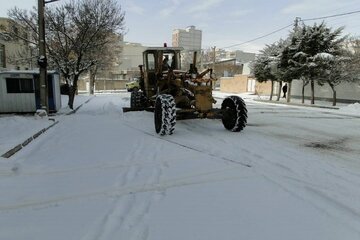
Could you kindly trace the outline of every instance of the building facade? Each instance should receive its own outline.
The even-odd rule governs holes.
[[[191,51],[199,51],[201,50],[202,36],[202,31],[195,28],[195,26],[190,26],[185,29],[176,29],[173,31],[172,38],[172,46],[175,47],[183,47],[185,51],[186,50]]]
[[[177,29],[173,30],[172,39],[172,46],[175,47],[180,47],[184,48],[184,50],[181,56],[181,63],[182,69],[188,69],[191,62],[192,64],[193,60],[193,53],[196,52],[199,54],[197,56],[201,56],[202,31],[195,28],[195,26],[190,26],[185,29]],[[198,62],[200,62],[200,57],[198,57]]]
[[[100,91],[107,90],[105,91],[119,90],[124,89],[127,82],[133,80],[133,78],[141,76],[140,75],[139,65],[143,65],[142,55],[146,47],[138,43],[132,43],[123,41],[122,36],[113,47],[116,57],[111,60],[104,69],[100,69],[96,75],[96,79],[94,83],[94,88],[96,91]],[[89,91],[90,87],[90,76],[86,74],[78,84],[79,90],[84,91]]]
[[[245,63],[250,62],[255,60],[256,53],[250,53],[239,50],[235,50],[237,51],[227,51],[226,54],[226,58],[235,58],[238,62]]]
[[[121,58],[121,63],[119,67],[122,72],[126,74],[126,78],[129,80],[134,77],[137,77],[134,75],[139,75],[139,65],[143,65],[143,57],[142,55],[145,50],[147,47],[144,46],[138,43],[136,43],[124,42],[123,46],[123,50],[120,56]]]
[[[5,69],[31,69],[34,67],[35,57],[35,53],[33,53],[33,50],[26,41],[25,41],[20,38],[27,39],[29,34],[19,25],[7,18],[0,18],[0,68]],[[22,38],[13,37],[8,34],[9,28],[12,28],[12,31],[18,34]]]

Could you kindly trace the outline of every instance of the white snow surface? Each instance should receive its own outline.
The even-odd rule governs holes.
[[[283,240],[302,240],[306,239],[327,240],[360,240],[360,143],[359,132],[360,109],[359,104],[344,105],[340,110],[302,107],[255,102],[252,95],[240,95],[245,99],[248,109],[248,125],[240,134],[224,130],[221,120],[186,120],[177,122],[174,134],[170,136],[155,135],[152,112],[122,112],[122,106],[129,106],[129,93],[75,97],[76,104],[91,99],[74,114],[65,115],[68,109],[62,109],[58,115],[52,117],[60,122],[40,136],[9,159],[0,158],[0,239],[13,240],[111,240],[115,239],[138,240],[220,240]],[[0,151],[20,142],[53,122],[31,116],[0,116]],[[217,108],[228,94],[216,92]]]

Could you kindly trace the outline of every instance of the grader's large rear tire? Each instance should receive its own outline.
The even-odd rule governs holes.
[[[226,98],[225,98],[221,106],[223,116],[222,117],[222,121],[225,128],[233,132],[238,132],[244,129],[247,123],[247,110],[246,105],[243,99],[237,96],[230,96]]]
[[[173,96],[167,94],[164,94],[160,95],[156,98],[154,116],[155,128],[156,132],[160,135],[169,135],[173,134],[175,128],[176,120],[176,112],[175,101],[173,97]]]

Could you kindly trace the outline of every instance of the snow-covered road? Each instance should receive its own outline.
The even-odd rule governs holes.
[[[225,131],[220,120],[194,120],[178,121],[174,135],[162,137],[155,134],[153,123],[153,114],[148,112],[130,112],[123,114],[120,107],[129,105],[129,93],[122,93],[114,95],[98,95],[72,115],[56,117],[59,123],[10,159],[0,159],[0,239],[105,240],[119,239],[136,240],[167,240],[202,239],[206,240],[271,239],[277,240],[312,239],[322,240],[339,239],[360,239],[360,163],[358,159],[360,152],[360,118],[328,110],[272,105],[247,101],[249,113],[248,125],[243,132],[235,133]]]

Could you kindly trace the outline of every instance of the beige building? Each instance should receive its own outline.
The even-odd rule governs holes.
[[[121,61],[121,65],[120,63],[119,69],[124,73],[127,80],[131,79],[134,77],[139,76],[140,72],[139,71],[139,65],[143,65],[143,57],[142,55],[145,50],[147,47],[144,46],[138,43],[136,43],[124,42],[123,46],[123,50],[120,55]]]
[[[172,39],[172,46],[175,47],[183,47],[185,51],[186,50],[191,51],[199,51],[199,53],[201,49],[202,35],[202,31],[195,28],[195,26],[190,26],[185,29],[177,29],[173,30]]]
[[[193,62],[193,52],[197,51],[198,55],[198,62],[200,62],[201,49],[202,37],[202,31],[195,28],[195,26],[190,26],[185,29],[177,29],[173,30],[172,39],[172,46],[175,47],[180,47],[184,48],[184,50],[181,55],[181,65],[182,69],[186,70],[189,69],[189,65]]]
[[[237,51],[227,51],[226,54],[226,58],[235,58],[238,62],[245,63],[250,62],[255,60],[256,53],[250,53],[239,50],[235,50]]]
[[[243,64],[240,63],[235,60],[237,59],[224,59],[222,60],[214,62],[216,63],[211,62],[203,63],[203,67],[206,68],[212,68],[218,78],[221,77],[231,77],[237,74],[242,74],[243,72]]]
[[[108,91],[125,89],[125,84],[130,81],[135,77],[139,77],[140,73],[139,69],[139,65],[143,64],[142,54],[146,47],[138,43],[123,42],[123,38],[119,38],[119,40],[115,46],[114,45],[114,50],[118,56],[105,68],[99,71],[94,84],[95,90],[104,90]],[[84,91],[89,91],[89,74],[79,81],[79,90]]]
[[[19,25],[13,23],[10,19],[6,18],[0,18],[0,68],[7,69],[31,69],[37,66],[34,66],[35,58],[35,53],[32,53],[31,49],[28,43],[22,39],[9,36],[7,32],[9,28],[13,28],[13,31],[18,33],[20,37],[27,39],[29,34],[22,29]]]

